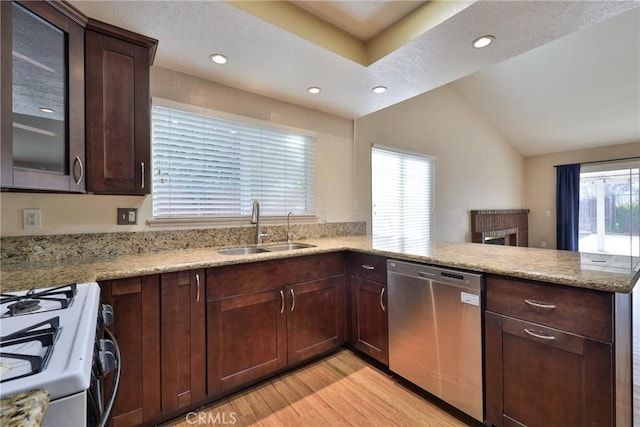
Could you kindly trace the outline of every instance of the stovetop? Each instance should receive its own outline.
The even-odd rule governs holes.
[[[52,400],[85,390],[89,387],[100,296],[100,289],[96,282],[50,288],[4,294],[0,297],[0,398],[19,392],[40,388],[48,389]]]
[[[5,318],[50,311],[64,310],[72,303],[77,291],[77,284],[71,284],[52,288],[38,289],[30,289],[29,291],[4,294],[0,294],[0,317]]]

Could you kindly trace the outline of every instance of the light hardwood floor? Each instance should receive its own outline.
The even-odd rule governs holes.
[[[468,425],[401,385],[391,377],[365,362],[347,349],[303,368],[279,377],[200,410],[178,418],[164,426],[187,427],[197,425],[275,426],[404,426],[452,427]]]

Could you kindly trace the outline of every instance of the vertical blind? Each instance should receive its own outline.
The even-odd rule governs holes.
[[[269,216],[284,215],[291,211],[296,215],[315,215],[315,140],[312,136],[296,134],[285,130],[263,127],[154,105],[152,109],[153,143],[153,218],[236,217],[250,215],[254,198],[261,203],[261,214]]]
[[[384,243],[397,249],[407,249],[413,247],[418,247],[435,238],[435,158],[426,155],[396,150],[376,145],[372,149],[372,234],[376,242]]]

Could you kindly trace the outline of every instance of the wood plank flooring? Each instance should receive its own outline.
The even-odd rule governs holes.
[[[347,349],[303,368],[279,377],[200,410],[169,422],[165,427],[189,427],[195,425],[208,425],[227,424],[237,426],[309,427],[316,426],[400,426],[456,427],[468,425],[420,396],[410,391],[391,377],[365,362]]]

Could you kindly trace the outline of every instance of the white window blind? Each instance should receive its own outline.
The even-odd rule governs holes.
[[[372,234],[376,242],[398,250],[424,247],[425,243],[435,238],[435,158],[417,153],[406,152],[375,145],[372,149]]]
[[[261,202],[261,214],[268,216],[286,215],[290,210],[296,215],[315,215],[315,140],[312,136],[296,134],[285,130],[264,127],[154,105],[152,109],[153,143],[153,218],[237,217],[250,215],[254,198]]]

